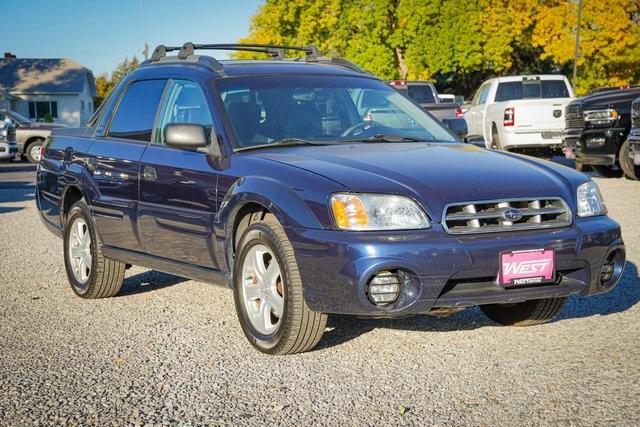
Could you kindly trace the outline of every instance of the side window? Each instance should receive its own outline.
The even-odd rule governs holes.
[[[163,103],[156,133],[155,143],[164,143],[164,129],[167,124],[174,123],[178,123],[199,124],[204,126],[209,137],[213,127],[213,118],[201,86],[196,83],[185,80],[172,80],[169,84]]]
[[[129,139],[150,142],[155,118],[159,102],[160,102],[166,81],[164,80],[145,80],[132,83],[127,89],[121,100],[113,116],[107,136],[111,137]]]
[[[480,105],[485,104],[489,94],[490,86],[489,84],[485,84],[481,91],[479,100],[478,104]]]

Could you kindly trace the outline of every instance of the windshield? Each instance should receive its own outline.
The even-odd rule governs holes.
[[[216,84],[235,135],[234,145],[238,149],[276,144],[294,139],[316,143],[345,143],[375,141],[432,141],[455,142],[455,138],[436,120],[429,116],[419,107],[392,88],[380,81],[368,78],[325,76],[253,76],[217,80]]]

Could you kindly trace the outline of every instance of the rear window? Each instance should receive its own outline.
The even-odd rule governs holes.
[[[570,98],[569,90],[564,80],[537,80],[535,81],[525,81],[503,82],[498,84],[495,100],[497,102],[526,99]]]
[[[433,93],[431,89],[428,85],[408,85],[406,89],[399,89],[400,92],[412,99],[416,102],[421,104],[426,103],[436,103]]]

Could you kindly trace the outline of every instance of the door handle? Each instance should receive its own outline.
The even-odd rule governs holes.
[[[155,182],[157,180],[157,176],[155,168],[148,166],[144,166],[143,171],[143,179],[147,181],[151,181]]]

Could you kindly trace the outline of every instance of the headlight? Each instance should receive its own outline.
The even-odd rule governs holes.
[[[372,194],[353,194],[344,193],[331,196],[331,205],[335,222],[339,229],[354,231],[394,230],[407,229],[425,229],[430,227],[430,222],[423,210],[412,200],[404,196]]]
[[[607,212],[606,206],[596,183],[592,181],[588,181],[578,186],[577,191],[577,196],[578,216],[582,217],[586,217],[606,214]]]
[[[607,109],[603,110],[584,111],[584,120],[591,122],[607,122],[616,120],[619,116],[619,113],[614,109]]]

